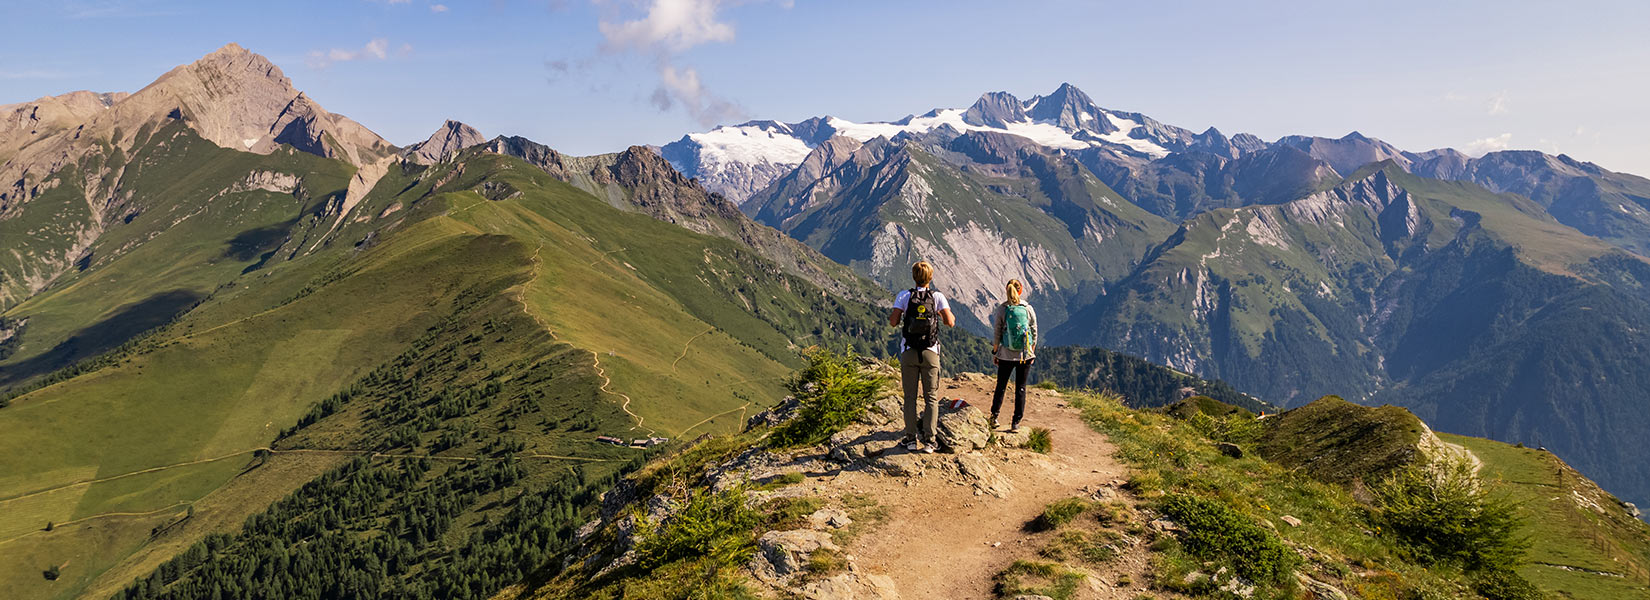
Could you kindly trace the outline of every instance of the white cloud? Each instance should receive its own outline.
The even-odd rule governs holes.
[[[707,42],[732,42],[735,36],[734,26],[717,20],[717,11],[721,8],[722,0],[652,0],[645,17],[617,23],[600,20],[598,27],[610,49],[626,49],[661,52],[681,52]]]
[[[449,9],[446,5],[442,4],[433,4],[429,7],[432,13],[443,13],[448,11]]]
[[[1509,113],[1508,102],[1508,95],[1506,91],[1502,91],[1492,95],[1489,101],[1488,110],[1488,115],[1500,115]]]
[[[384,60],[388,58],[388,41],[383,38],[375,38],[359,49],[347,49],[335,48],[325,51],[316,50],[309,53],[306,58],[306,64],[315,69],[323,69],[335,63],[362,60]],[[411,52],[412,48],[410,44],[403,44],[398,50],[399,54],[403,56]]]
[[[1475,140],[1463,146],[1462,151],[1468,155],[1479,156],[1491,152],[1510,149],[1511,133],[1504,133],[1497,136],[1488,137]]]
[[[721,18],[719,11],[739,0],[643,0],[646,14],[629,19],[599,20],[598,29],[604,38],[600,50],[609,53],[631,52],[652,58],[660,82],[647,99],[662,112],[680,107],[697,122],[708,127],[741,117],[743,112],[737,104],[709,90],[701,79],[698,71],[690,66],[679,66],[679,55],[697,46],[709,43],[727,43],[735,40],[735,26]],[[567,72],[567,61],[555,61],[546,64],[553,76]],[[782,6],[789,7],[790,3],[782,1]]]
[[[649,99],[659,110],[669,110],[673,104],[679,103],[690,116],[700,123],[709,126],[741,117],[743,112],[736,104],[706,91],[700,81],[697,71],[692,68],[678,69],[669,65],[660,65],[661,83]]]

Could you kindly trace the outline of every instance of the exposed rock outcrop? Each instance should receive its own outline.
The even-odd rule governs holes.
[[[478,130],[458,121],[448,120],[426,140],[407,147],[402,153],[417,164],[431,164],[445,159],[466,148],[489,142]]]

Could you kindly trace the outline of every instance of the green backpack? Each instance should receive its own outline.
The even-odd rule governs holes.
[[[1001,344],[1013,350],[1023,351],[1029,348],[1032,342],[1032,334],[1030,328],[1030,310],[1028,306],[1023,304],[1005,305],[1005,325]]]

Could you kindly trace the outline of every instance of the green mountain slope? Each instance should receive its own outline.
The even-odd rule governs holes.
[[[1410,407],[1441,430],[1546,445],[1626,498],[1643,499],[1647,483],[1632,433],[1650,425],[1628,399],[1645,390],[1635,373],[1645,341],[1632,325],[1650,318],[1642,290],[1648,271],[1643,261],[1561,224],[1529,199],[1491,193],[1471,184],[1424,179],[1390,166],[1358,172],[1334,189],[1288,204],[1213,211],[1192,219],[1119,288],[1054,332],[1050,339],[1119,348],[1193,372],[1221,378],[1264,399],[1286,405],[1330,393]]]

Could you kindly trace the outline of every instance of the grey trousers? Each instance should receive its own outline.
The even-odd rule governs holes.
[[[903,393],[904,437],[909,440],[914,439],[927,444],[935,443],[939,404],[936,394],[939,382],[940,358],[939,353],[929,350],[910,349],[901,353],[900,358]],[[917,402],[919,383],[924,404],[924,409],[919,420]]]

